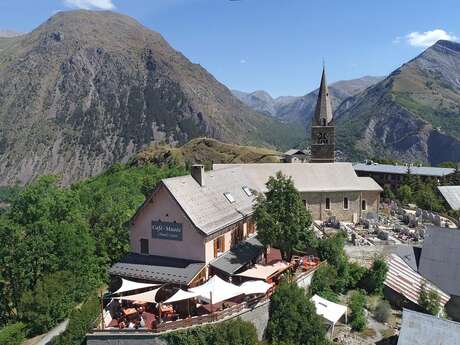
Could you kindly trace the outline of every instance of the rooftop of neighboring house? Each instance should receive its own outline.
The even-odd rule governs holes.
[[[402,175],[410,173],[414,175],[427,176],[436,177],[440,177],[454,173],[455,169],[451,168],[429,167],[418,166],[402,165],[376,164],[378,163],[355,163],[353,166],[354,170],[357,171],[375,173],[400,174]]]

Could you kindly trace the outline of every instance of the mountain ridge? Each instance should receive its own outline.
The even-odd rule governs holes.
[[[171,47],[159,33],[152,31],[128,16],[108,11],[93,11],[79,10],[58,13],[31,32],[21,36],[0,40],[0,184],[25,183],[42,174],[60,174],[64,184],[99,173],[115,162],[125,162],[143,147],[156,142],[166,142],[174,145],[184,143],[195,137],[206,136],[229,142],[276,147],[289,147],[304,136],[304,131],[252,110],[234,97],[228,89],[198,64],[192,63],[182,54]]]

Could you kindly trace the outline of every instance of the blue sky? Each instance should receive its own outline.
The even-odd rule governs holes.
[[[221,0],[0,0],[0,28],[26,32],[31,30],[59,10],[67,10],[73,8],[111,9],[134,17],[146,26],[161,33],[173,47],[185,54],[191,61],[201,64],[219,80],[229,87],[245,91],[264,89],[274,96],[287,95],[302,95],[317,87],[320,77],[323,57],[327,64],[329,82],[369,75],[386,75],[403,63],[419,54],[428,45],[439,38],[449,38],[455,40],[460,36],[460,1],[394,0],[243,0],[237,1]]]

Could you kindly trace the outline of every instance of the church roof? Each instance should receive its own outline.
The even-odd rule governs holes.
[[[332,108],[328,90],[326,74],[325,68],[323,68],[321,83],[318,96],[314,117],[314,125],[323,125],[325,119],[326,126],[332,122],[333,118]]]

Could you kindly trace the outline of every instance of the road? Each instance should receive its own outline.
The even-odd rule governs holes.
[[[38,342],[34,345],[51,345],[50,341],[56,336],[60,334],[65,331],[69,322],[69,320],[67,319],[52,329]]]

